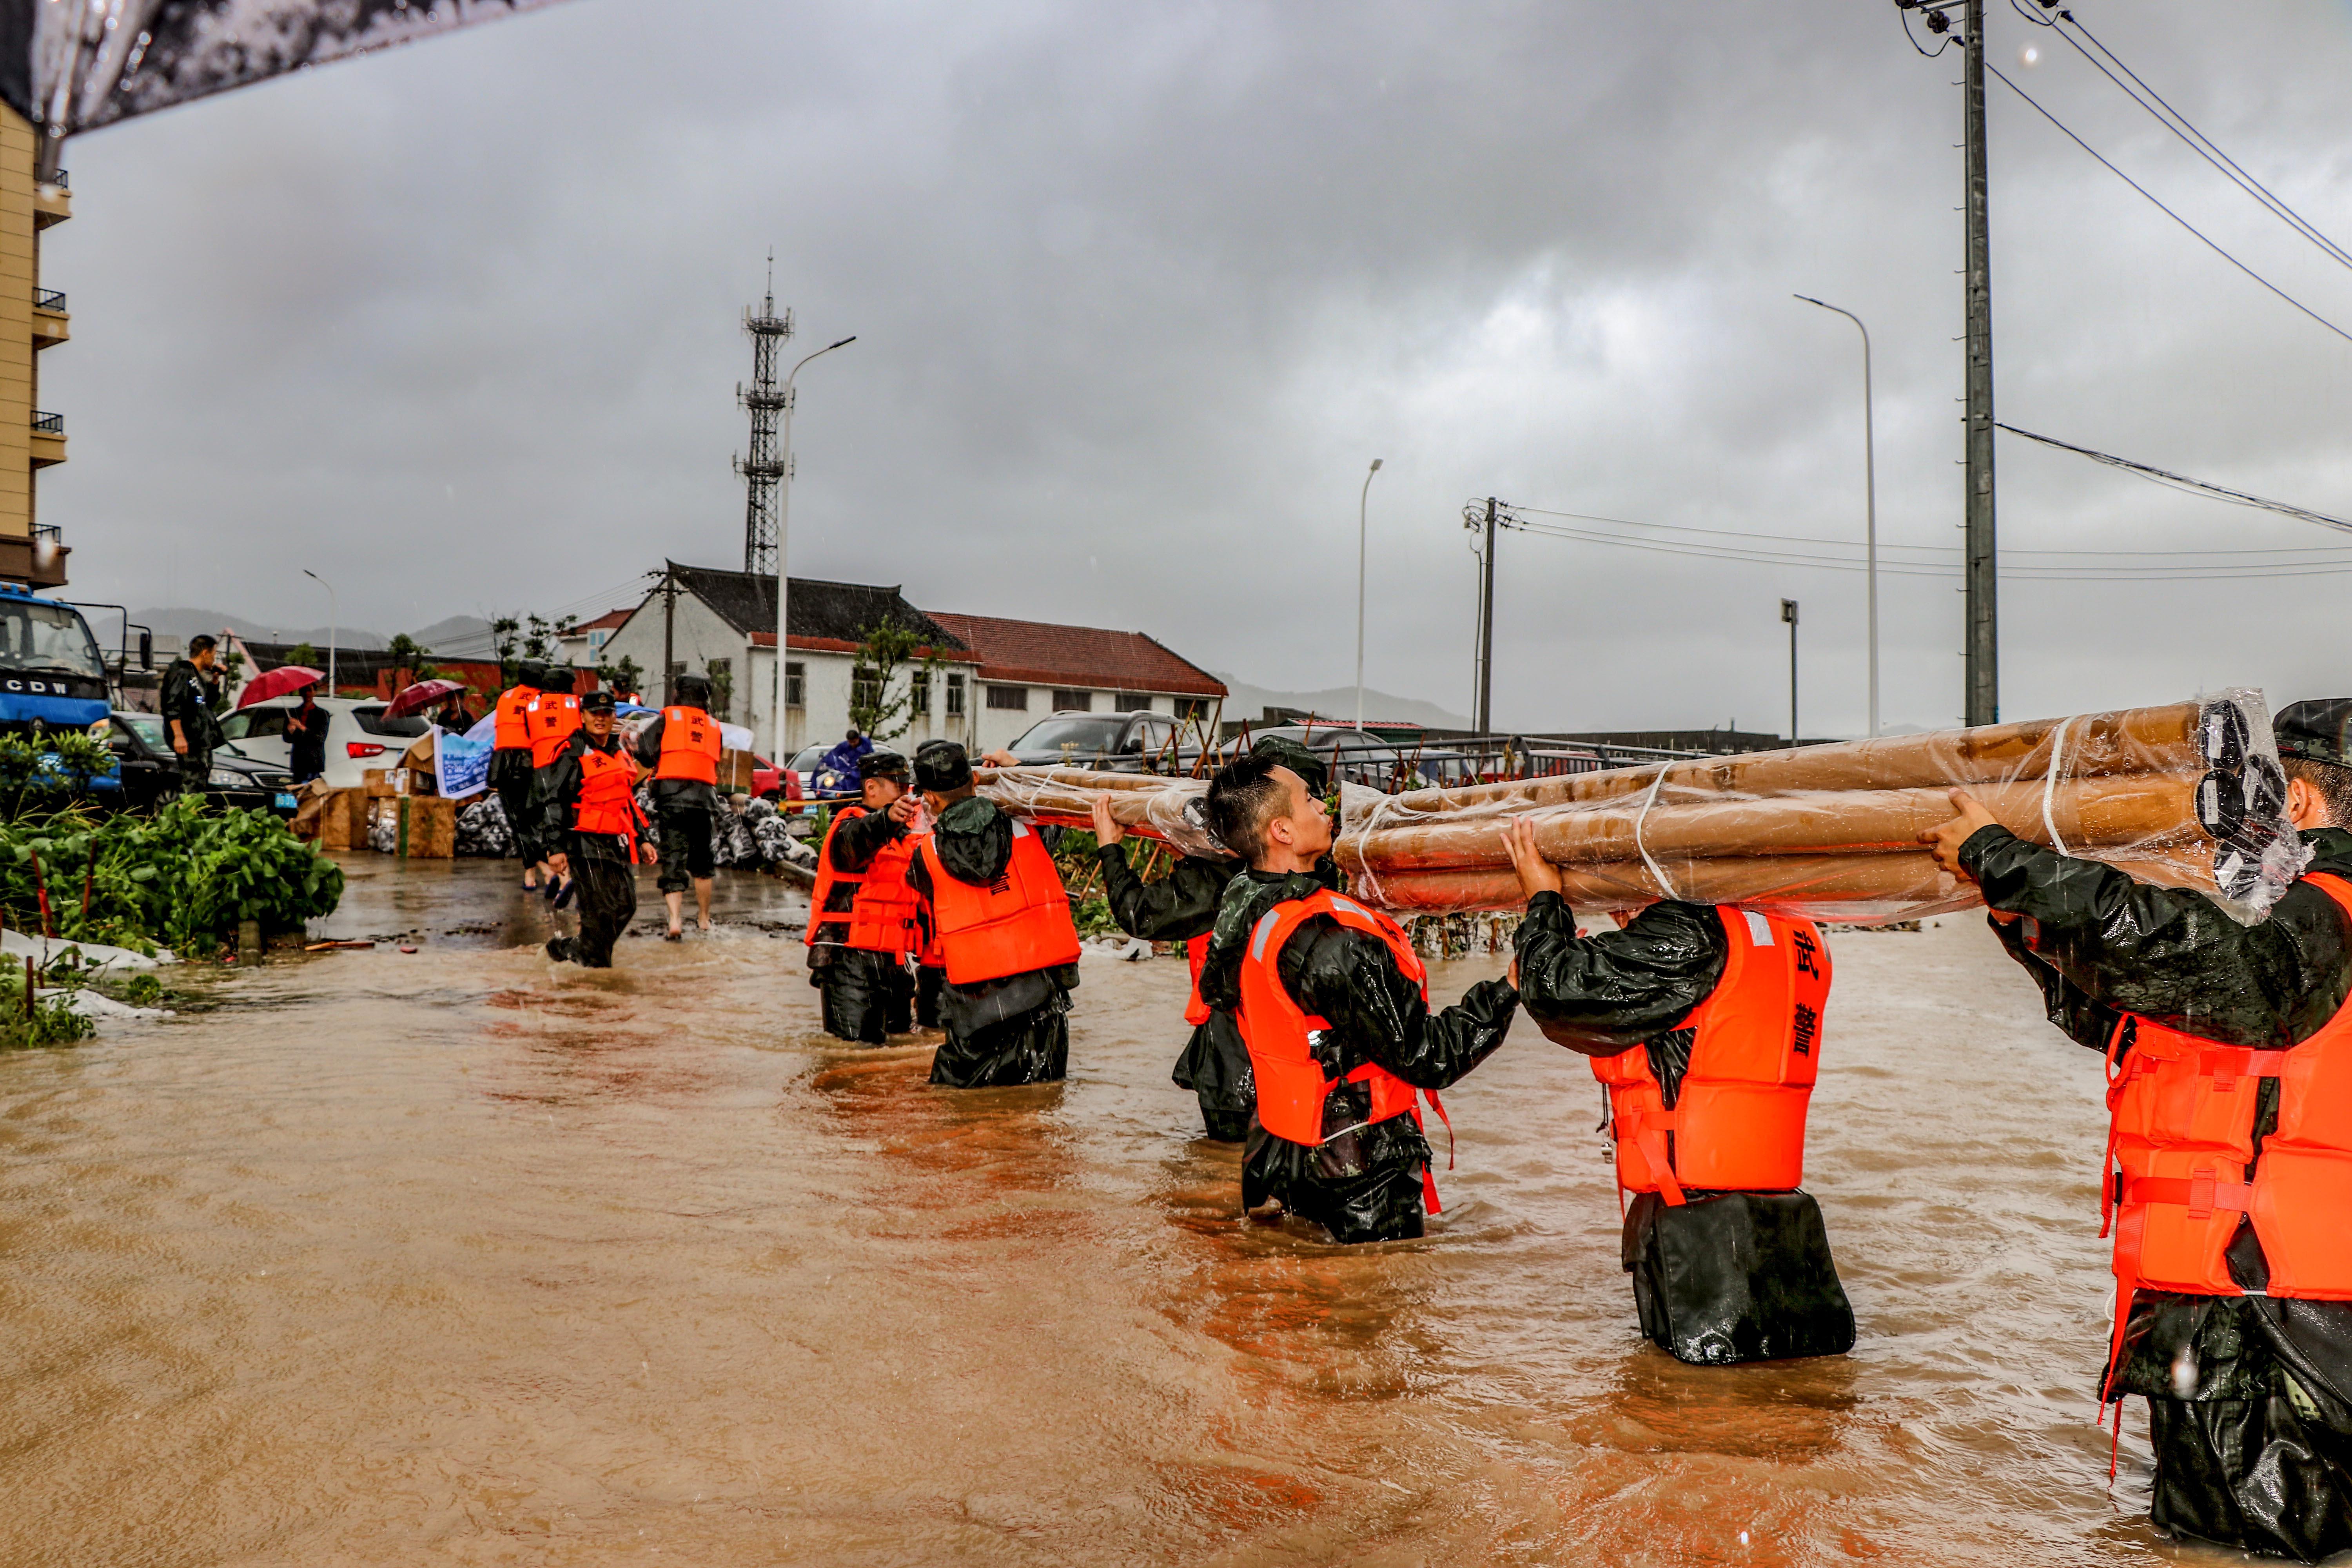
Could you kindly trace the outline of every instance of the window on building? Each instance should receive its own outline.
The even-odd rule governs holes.
[[[1153,706],[1150,694],[1118,693],[1115,695],[1115,710],[1120,712],[1150,711]]]
[[[869,711],[879,709],[882,704],[882,681],[870,672],[854,676],[852,686],[851,708]]]
[[[1025,711],[1028,705],[1028,689],[1024,686],[991,684],[986,687],[986,706],[992,710],[1013,710]]]
[[[1085,689],[1057,689],[1053,691],[1053,710],[1056,711],[1091,711],[1093,692]]]
[[[961,718],[966,712],[966,678],[961,673],[951,673],[947,678],[946,699],[946,717]]]
[[[919,668],[909,673],[909,700],[908,711],[910,716],[928,716],[931,710],[931,671]]]
[[[1202,699],[1177,699],[1175,705],[1175,712],[1178,719],[1205,722],[1210,715],[1210,701]]]
[[[785,668],[785,704],[788,709],[804,708],[805,666],[802,661],[787,661]]]

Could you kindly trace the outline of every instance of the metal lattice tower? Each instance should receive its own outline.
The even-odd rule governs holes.
[[[753,377],[749,388],[738,384],[739,403],[749,411],[751,432],[749,456],[735,459],[735,468],[745,478],[747,493],[745,572],[757,575],[773,575],[778,572],[776,487],[787,476],[777,445],[777,415],[787,406],[787,395],[779,390],[775,373],[778,345],[794,332],[791,310],[777,315],[772,294],[772,257],[771,253],[768,289],[761,307],[745,310],[745,329],[753,339]]]

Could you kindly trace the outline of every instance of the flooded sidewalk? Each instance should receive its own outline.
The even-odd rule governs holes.
[[[1832,938],[1838,971],[1807,1164],[1861,1327],[1853,1356],[1712,1371],[1684,1366],[1638,1339],[1590,1070],[1521,1021],[1500,1054],[1447,1099],[1460,1142],[1428,1240],[1348,1251],[1238,1215],[1238,1152],[1198,1140],[1197,1108],[1167,1077],[1183,1038],[1184,963],[1085,962],[1066,1085],[1004,1091],[932,1089],[926,1047],[849,1049],[821,1036],[798,938],[803,899],[772,880],[721,872],[718,933],[665,944],[651,872],[640,876],[640,921],[606,973],[546,963],[547,918],[506,865],[360,857],[330,935],[409,937],[416,947],[290,956],[197,983],[215,1005],[65,1050],[0,1056],[0,1563],[2053,1563],[2225,1560],[2157,1542],[2146,1524],[2144,1416],[2136,1402],[2112,1498],[2093,1403],[2108,1284],[2095,1183],[2105,1125],[2098,1058],[2061,1039],[1978,921]],[[1501,958],[1433,965],[1433,992],[1449,1000]]]

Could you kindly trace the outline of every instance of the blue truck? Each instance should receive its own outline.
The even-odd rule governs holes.
[[[28,730],[37,723],[47,731],[85,730],[109,714],[110,705],[107,673],[99,646],[80,611],[69,604],[41,597],[18,585],[0,582],[0,731]]]

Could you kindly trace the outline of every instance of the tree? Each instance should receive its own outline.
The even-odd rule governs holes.
[[[324,663],[315,647],[308,640],[295,646],[288,654],[287,663],[315,668],[324,668]]]
[[[394,635],[384,651],[393,669],[409,669],[412,681],[435,678],[439,673],[429,662],[432,650],[418,644],[406,633]]]
[[[900,623],[895,616],[887,616],[879,622],[860,629],[860,644],[851,677],[850,721],[856,728],[877,742],[892,740],[907,732],[913,721],[913,685],[907,682],[895,697],[890,694],[894,679],[903,667],[918,663],[927,675],[938,666],[922,636]]]
[[[246,661],[243,653],[231,647],[224,647],[217,667],[222,672],[210,705],[214,712],[225,714],[230,710],[233,692],[242,684],[242,674]]]
[[[598,664],[596,673],[601,683],[623,697],[637,697],[643,693],[644,673],[631,658],[625,656],[615,664]]]

